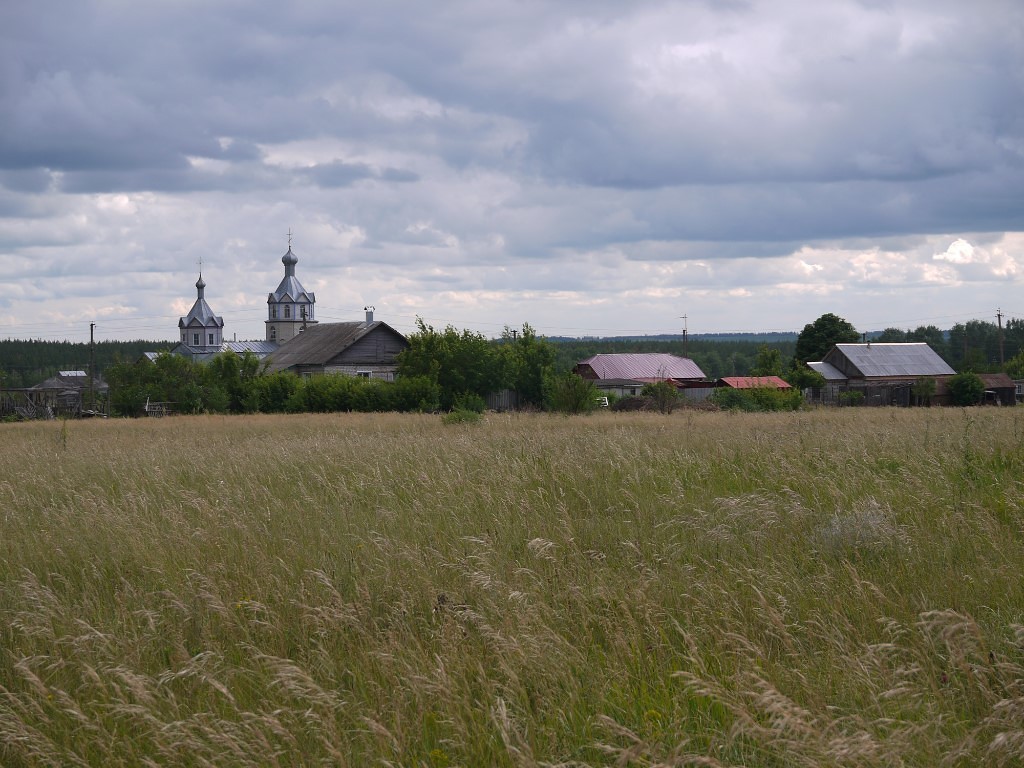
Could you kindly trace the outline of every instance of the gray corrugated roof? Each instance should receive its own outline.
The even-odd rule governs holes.
[[[262,340],[248,340],[246,341],[231,341],[223,342],[221,349],[225,351],[231,351],[240,355],[247,351],[251,352],[258,357],[264,357],[273,354],[280,346],[277,342]]]
[[[665,353],[626,353],[622,354],[598,354],[580,362],[579,366],[588,365],[600,379],[618,378],[622,379],[658,378],[703,379],[706,375],[692,360]]]
[[[812,369],[816,371],[822,375],[827,381],[832,381],[845,380],[846,376],[839,370],[829,363],[823,362],[810,362],[806,364]]]
[[[836,349],[865,377],[954,375],[955,371],[935,352],[925,343],[871,343],[867,344],[837,344]]]

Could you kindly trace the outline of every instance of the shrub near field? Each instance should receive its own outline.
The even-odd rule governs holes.
[[[0,519],[0,765],[68,765],[739,766],[1019,765],[1024,758],[1024,443],[1024,421],[1018,410],[850,410],[777,414],[706,413],[488,416],[475,425],[444,425],[437,416],[341,414],[2,425]]]

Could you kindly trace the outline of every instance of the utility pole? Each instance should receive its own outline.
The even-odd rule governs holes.
[[[301,308],[302,326],[301,324],[300,332],[306,331],[307,326],[306,322],[307,316],[307,309],[306,305],[302,305]]]
[[[688,318],[685,314],[679,318],[684,320],[683,337],[683,356],[688,359]]]
[[[1004,338],[1002,321],[1003,313],[1001,312],[1001,308],[997,308],[997,316],[999,335],[999,343],[1000,365],[1001,369],[1004,365]]]
[[[94,341],[94,334],[95,322],[90,322],[90,351],[89,374],[90,408],[95,413],[95,384]]]

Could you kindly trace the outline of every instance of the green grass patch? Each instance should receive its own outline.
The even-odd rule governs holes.
[[[596,765],[854,766],[1015,765],[1024,759],[1024,414],[1015,409],[844,409],[785,413],[597,413],[585,419],[539,414],[489,414],[470,429],[453,429],[435,415],[346,414],[4,424],[0,428],[0,765],[334,765],[487,766]]]

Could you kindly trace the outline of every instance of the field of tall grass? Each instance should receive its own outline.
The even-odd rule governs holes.
[[[1024,756],[1024,409],[850,409],[778,414],[601,414],[583,418],[489,414],[481,423],[444,425],[438,416],[354,415],[211,417],[0,425],[0,760],[3,766],[142,766],[1017,766]]]

